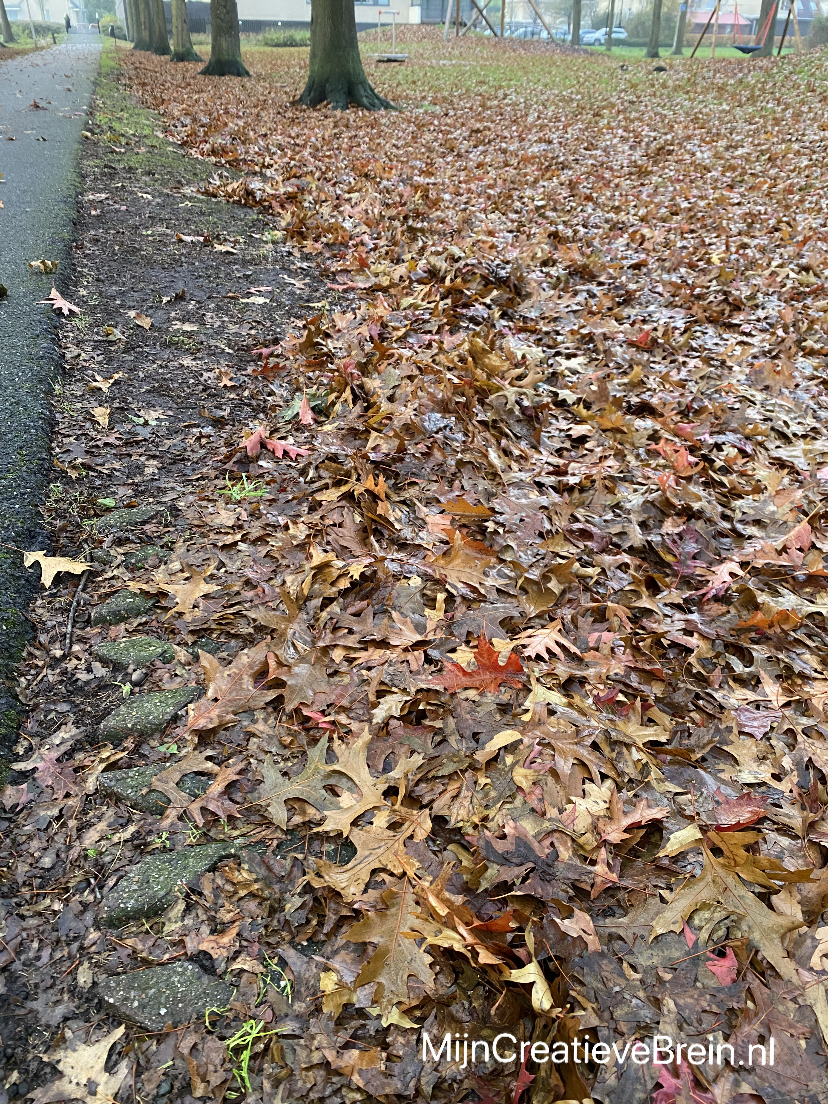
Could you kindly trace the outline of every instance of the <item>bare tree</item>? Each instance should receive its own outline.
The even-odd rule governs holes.
[[[390,109],[395,106],[375,92],[368,80],[361,61],[355,21],[354,0],[312,0],[311,13],[311,38],[308,80],[299,101],[310,107],[327,101],[334,109],[345,110],[352,104],[370,110]]]
[[[152,8],[152,31],[151,40],[153,53],[160,56],[169,56],[171,52],[167,30],[163,0],[151,0]]]
[[[654,0],[653,7],[650,34],[648,45],[644,56],[647,58],[657,58],[660,56],[659,49],[661,26],[662,4],[662,0]]]
[[[4,0],[0,0],[0,36],[4,42],[10,43],[16,41],[10,23],[5,7]]]
[[[151,52],[152,48],[151,36],[152,16],[150,5],[150,0],[133,0],[133,6],[135,14],[134,41],[133,50]]]
[[[778,4],[778,0],[762,0],[759,17],[759,32],[765,31],[765,37],[760,49],[754,53],[752,57],[764,57],[771,56],[774,48]]]
[[[171,0],[173,36],[173,48],[171,56],[171,60],[175,62],[190,62],[203,60],[194,49],[190,34],[185,0]]]
[[[683,56],[683,50],[687,16],[687,0],[682,0],[679,8],[679,12],[672,51],[672,55],[677,56]]]
[[[241,58],[237,0],[210,0],[211,24],[211,50],[209,62],[200,72],[204,75],[224,76],[229,75],[244,77],[251,76]]]

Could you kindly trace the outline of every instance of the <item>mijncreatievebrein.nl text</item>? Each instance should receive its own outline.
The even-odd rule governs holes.
[[[691,1043],[677,1041],[666,1035],[656,1035],[650,1040],[632,1039],[610,1043],[575,1038],[569,1043],[560,1041],[551,1043],[520,1041],[508,1031],[500,1034],[490,1042],[447,1033],[435,1043],[428,1032],[423,1032],[422,1059],[459,1065],[460,1070],[476,1064],[523,1062],[529,1060],[541,1064],[548,1062],[557,1064],[594,1062],[600,1064],[617,1063],[623,1066],[629,1061],[639,1065],[680,1065],[684,1060],[691,1065],[728,1063],[732,1066],[773,1066],[775,1058],[774,1039],[771,1035],[767,1044],[749,1044],[747,1061],[737,1061],[732,1044],[721,1042]]]

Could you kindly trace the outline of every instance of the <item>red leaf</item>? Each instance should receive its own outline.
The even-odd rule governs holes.
[[[736,980],[738,969],[738,962],[731,947],[727,947],[725,957],[720,957],[709,951],[709,956],[705,963],[707,967],[718,979],[722,985],[732,985]]]
[[[699,1087],[693,1074],[682,1057],[680,1068],[681,1080],[677,1079],[668,1066],[663,1066],[660,1071],[658,1082],[661,1087],[653,1095],[653,1104],[683,1104],[715,1104],[715,1099],[710,1093]]]
[[[635,345],[641,348],[648,349],[652,347],[654,343],[654,341],[651,330],[644,330],[643,332],[634,338],[628,338],[628,343]]]
[[[502,681],[515,688],[521,687],[522,681],[519,676],[525,671],[517,655],[510,654],[506,663],[501,666],[497,652],[492,648],[484,634],[481,634],[474,657],[477,665],[476,670],[468,671],[458,664],[450,660],[446,660],[444,673],[427,681],[423,685],[442,688],[454,692],[466,688],[476,688],[496,693]]]
[[[767,798],[751,792],[746,792],[735,798],[725,798],[719,805],[716,811],[717,815],[716,831],[735,831],[753,824],[766,815]],[[717,789],[716,797],[722,792]]]
[[[511,1104],[519,1104],[520,1097],[530,1086],[534,1079],[534,1075],[530,1075],[526,1068],[527,1057],[525,1054],[519,1072],[518,1077],[513,1090]]]
[[[299,411],[300,422],[304,425],[313,425],[316,419],[311,409],[310,404],[307,398],[307,395],[303,395],[302,403],[301,403]]]
[[[267,431],[265,427],[259,427],[244,443],[247,454],[251,459],[257,457],[260,453],[262,447],[268,449],[280,460],[286,452],[293,461],[300,455],[310,455],[308,450],[266,437]]]

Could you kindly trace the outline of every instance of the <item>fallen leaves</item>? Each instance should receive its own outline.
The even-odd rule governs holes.
[[[110,1050],[124,1033],[126,1026],[122,1025],[95,1043],[68,1043],[57,1050],[43,1055],[44,1060],[57,1066],[62,1075],[58,1080],[36,1090],[31,1095],[35,1104],[49,1104],[53,1102],[67,1100],[79,1100],[89,1104],[94,1104],[104,1098],[111,1100],[115,1097],[131,1066],[129,1059],[123,1059],[108,1073],[105,1067]]]
[[[246,452],[249,457],[254,459],[259,456],[262,448],[267,449],[280,459],[286,454],[292,460],[296,460],[300,456],[309,455],[309,450],[277,440],[269,438],[267,427],[260,427],[249,436],[244,443]]]
[[[668,931],[681,932],[684,921],[695,911],[705,905],[714,907],[718,912],[710,915],[707,925],[708,932],[715,921],[733,911],[742,916],[750,931],[751,940],[782,977],[791,980],[795,975],[794,966],[782,947],[782,938],[788,933],[804,926],[803,921],[779,915],[769,909],[741,883],[738,866],[735,871],[726,869],[705,847],[704,852],[704,866],[701,874],[687,881],[683,887],[677,890],[654,924],[650,937],[651,942],[658,935]],[[807,879],[811,871],[803,872]]]
[[[240,652],[229,666],[223,667],[215,657],[204,651],[200,652],[199,658],[207,680],[205,697],[189,707],[187,731],[204,732],[217,730],[233,724],[238,713],[263,707],[280,692],[276,689],[266,689],[265,684],[278,675],[280,669],[266,640],[251,649]]]
[[[40,565],[41,571],[41,584],[45,587],[50,587],[58,573],[65,572],[76,574],[81,574],[91,568],[88,563],[77,561],[64,557],[49,556],[46,552],[23,552],[23,566],[28,568],[36,563]]]
[[[524,668],[517,656],[510,654],[505,663],[501,665],[499,655],[483,634],[479,639],[473,658],[475,665],[472,669],[468,669],[450,660],[446,661],[444,673],[428,680],[425,685],[441,688],[453,693],[465,688],[474,688],[496,693],[504,681],[508,686],[517,687],[522,685]]]
[[[173,582],[163,568],[157,573],[152,585],[142,585],[141,589],[160,591],[170,595],[175,599],[175,604],[166,616],[169,618],[176,614],[189,615],[197,602],[207,595],[219,588],[205,581],[218,564],[213,561],[201,571],[190,565],[185,565],[184,569],[189,576],[189,581]]]
[[[58,262],[45,259],[39,259],[41,260],[29,261],[28,266],[31,270],[43,273],[55,273],[58,268]]]
[[[317,870],[322,879],[337,890],[346,902],[355,900],[364,889],[373,872],[379,868],[394,874],[401,874],[403,870],[403,857],[402,846],[410,836],[419,841],[427,837],[431,827],[431,821],[427,810],[423,809],[404,818],[403,825],[394,830],[379,827],[366,829],[351,828],[349,835],[357,850],[355,857],[345,866],[337,866],[326,860],[317,861]]]
[[[451,45],[423,27],[405,72],[387,77],[409,108],[388,118],[308,112],[291,104],[299,60],[262,58],[253,81],[208,87],[189,70],[135,53],[124,60],[132,83],[183,147],[216,166],[207,193],[261,209],[285,251],[266,279],[303,289],[313,259],[340,295],[289,331],[265,322],[266,291],[239,267],[231,307],[246,311],[232,361],[204,374],[209,398],[176,446],[193,462],[156,531],[152,567],[135,564],[133,546],[110,544],[107,584],[169,597],[145,618],[175,649],[137,674],[155,689],[205,684],[186,724],[123,751],[129,765],[153,764],[152,788],[172,803],[159,820],[179,851],[204,838],[247,842],[173,904],[159,940],[119,944],[118,955],[206,952],[241,984],[220,1030],[233,1037],[232,1016],[289,1017],[314,1053],[261,1044],[265,1095],[282,1058],[286,1100],[312,1091],[338,1099],[344,1077],[371,1098],[580,1099],[648,1093],[621,1059],[611,1072],[516,1060],[511,1071],[455,1072],[450,1086],[411,1070],[417,1027],[519,1029],[526,1042],[720,1032],[742,1048],[784,1006],[788,1039],[825,1073],[814,1023],[826,1034],[824,892],[825,797],[828,654],[824,637],[826,409],[824,190],[817,188],[823,110],[807,89],[804,63],[751,62],[751,71],[718,62],[654,85],[645,69],[556,52],[554,46],[465,38]],[[95,761],[47,746],[2,800],[30,824],[53,803],[75,806]],[[708,1083],[679,1064],[652,1091],[657,1101],[762,1096],[765,1073],[744,1067]],[[219,1092],[226,1053],[211,1066],[192,1036],[185,1047],[194,1095]],[[165,323],[172,345],[219,329],[216,314]],[[199,260],[239,266],[250,243],[229,234]],[[121,387],[85,418],[87,435],[115,421]],[[85,381],[108,397],[114,378],[111,361]],[[163,418],[135,406],[134,426],[155,433]],[[96,681],[79,651],[66,677]],[[469,64],[474,95],[458,76]]]
[[[61,296],[53,286],[47,299],[38,302],[50,305],[54,310],[59,312],[68,317],[71,313],[80,314],[80,308],[70,303]]]
[[[413,890],[407,879],[403,879],[402,888],[387,891],[382,895],[383,911],[374,913],[350,927],[346,933],[351,942],[366,942],[374,945],[375,949],[362,966],[353,984],[353,990],[375,982],[374,999],[380,1012],[385,1019],[395,1007],[404,1009],[412,1003],[409,996],[408,979],[415,976],[430,990],[434,983],[433,959],[417,945],[412,927],[419,918],[419,910]]]

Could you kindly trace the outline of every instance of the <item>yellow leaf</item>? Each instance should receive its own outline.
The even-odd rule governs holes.
[[[31,567],[35,562],[41,565],[41,582],[44,587],[49,587],[52,583],[56,574],[63,571],[80,574],[87,570],[91,566],[86,563],[72,560],[64,557],[50,557],[43,551],[24,553],[24,567]]]
[[[546,1015],[559,1010],[553,1008],[554,1003],[550,987],[539,964],[534,956],[534,941],[530,932],[527,928],[526,938],[527,946],[532,956],[530,963],[521,969],[511,971],[508,980],[515,982],[532,985],[532,1006],[536,1013]]]
[[[111,408],[107,406],[99,406],[91,409],[91,413],[95,419],[104,429],[108,428],[109,418]]]
[[[111,1047],[124,1033],[126,1025],[122,1025],[96,1043],[88,1045],[82,1044],[73,1049],[68,1046],[61,1047],[58,1051],[51,1051],[43,1058],[58,1067],[63,1076],[37,1093],[38,1097],[47,1100],[78,1100],[89,1104],[113,1099],[130,1068],[130,1061],[126,1059],[119,1063],[112,1073],[106,1073],[105,1064]]]
[[[474,753],[474,757],[483,764],[495,756],[500,749],[522,738],[521,733],[513,729],[506,729],[496,734],[491,741]]]
[[[53,273],[57,271],[58,267],[58,262],[45,259],[30,261],[27,266],[34,271],[37,271],[43,273]]]
[[[694,823],[672,834],[658,853],[658,857],[667,856],[672,856],[688,848],[701,846],[703,837],[700,828]]]

